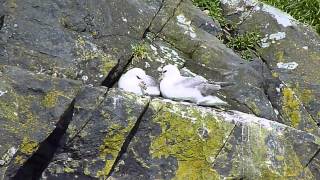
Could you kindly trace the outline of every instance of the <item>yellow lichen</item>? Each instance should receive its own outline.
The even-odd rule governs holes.
[[[37,142],[33,141],[26,137],[24,138],[23,139],[20,149],[21,152],[27,155],[30,155],[38,149],[38,145],[39,145]]]
[[[286,157],[278,155],[274,158],[278,161],[283,161],[285,158]]]
[[[100,72],[104,75],[108,74],[112,68],[116,65],[117,61],[112,58],[111,55],[110,55],[106,53],[102,50],[100,49],[94,44],[90,42],[85,40],[83,37],[79,36],[76,42],[76,47],[75,45],[77,55],[79,56],[82,61],[90,61],[96,59],[98,59],[100,62],[100,67],[99,65]]]
[[[15,158],[15,164],[22,165],[25,161],[25,160],[21,155],[17,155]]]
[[[304,89],[300,95],[301,99],[301,101],[306,104],[307,104],[311,102],[314,98],[314,96],[311,90],[305,89],[305,91]]]
[[[176,177],[173,179],[179,180],[183,180],[187,179],[194,180],[200,179],[207,180],[216,180],[220,179],[220,178],[216,171],[210,167],[210,165],[206,163],[205,164],[203,160],[197,160],[193,161],[179,161],[178,164],[179,167],[176,173]]]
[[[232,128],[232,125],[219,122],[213,115],[200,112],[194,109],[190,109],[187,113],[189,116],[195,118],[194,123],[193,120],[178,113],[173,112],[171,111],[180,110],[176,107],[167,107],[159,112],[153,121],[159,124],[161,128],[161,133],[159,136],[152,138],[150,149],[151,154],[153,158],[166,158],[170,155],[178,159],[178,168],[175,179],[200,179],[212,177],[219,177],[219,176],[212,167],[212,159],[220,149],[223,144],[225,139]]]
[[[248,102],[247,104],[251,111],[253,111],[254,114],[259,115],[260,115],[261,111],[258,106],[257,106],[255,102]]]
[[[64,167],[63,171],[66,173],[71,173],[75,172],[75,170],[69,167]]]
[[[284,52],[282,51],[280,51],[276,53],[275,56],[277,61],[279,62],[283,62],[284,58]]]
[[[107,75],[116,64],[116,61],[115,61],[108,57],[106,57],[102,59],[101,62],[102,64],[100,70],[103,74],[103,75]]]
[[[101,170],[97,172],[97,177],[106,177],[111,169],[113,164],[117,157],[119,152],[121,149],[123,143],[124,143],[126,136],[126,134],[130,131],[133,126],[133,124],[129,124],[126,128],[120,125],[115,124],[110,127],[110,129],[107,134],[105,139],[104,139],[102,144],[99,148],[99,157],[105,161],[105,167]]]
[[[276,72],[272,72],[272,76],[275,78],[278,78],[279,76],[280,75]]]
[[[47,93],[44,97],[42,101],[42,105],[45,107],[50,108],[54,107],[57,103],[59,97],[61,93],[57,91],[51,91]]]
[[[7,120],[13,121],[17,121],[19,119],[18,114],[17,112],[18,108],[14,103],[10,101],[5,100],[0,102],[0,117],[1,117]]]
[[[300,106],[299,102],[295,96],[293,91],[289,88],[283,88],[282,92],[283,94],[283,109],[286,115],[287,115],[291,122],[291,126],[297,128],[299,125],[301,118],[300,110]]]
[[[28,95],[30,96],[16,94],[16,93],[11,92],[7,94],[8,99],[4,100],[0,100],[0,117],[10,121],[14,121],[14,124],[10,123],[5,123],[1,125],[8,131],[14,134],[24,135],[25,134],[29,134],[29,132],[39,128],[39,123],[37,114],[32,111],[32,107],[33,102],[37,102],[39,101],[36,96],[34,96]],[[48,125],[43,125],[40,127],[45,127]]]
[[[84,172],[83,173],[87,176],[91,175],[90,174],[89,168],[87,166],[84,168]]]

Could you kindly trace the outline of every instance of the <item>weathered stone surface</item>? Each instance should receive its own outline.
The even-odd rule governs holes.
[[[75,107],[78,107],[67,132],[67,142],[65,147],[63,147],[53,160],[43,175],[43,179],[63,179],[86,178],[105,178],[109,173],[120,152],[123,145],[130,137],[136,123],[138,123],[140,116],[147,106],[149,99],[124,93],[118,90],[112,89],[108,91],[106,97],[99,102],[95,100],[102,98],[101,94],[104,90],[95,89],[95,90],[91,89],[88,94],[93,94],[86,97],[82,96],[83,99],[78,99],[79,101],[75,103]],[[91,113],[90,117],[86,116]]]
[[[5,10],[5,15],[4,24],[0,31],[1,56],[0,63],[18,66],[36,72],[44,73],[56,76],[82,80],[88,84],[93,84],[97,85],[101,83],[111,70],[117,63],[117,59],[121,57],[128,61],[130,57],[132,44],[139,42],[150,23],[160,4],[160,2],[156,0],[146,2],[141,0],[101,1],[102,0],[88,1],[38,1],[32,0],[27,2],[23,1],[11,1],[7,0],[2,4]]]
[[[277,78],[281,81],[280,88],[278,85],[277,99],[281,99],[279,111],[283,118],[283,123],[299,129],[319,135],[319,129],[316,123],[319,123],[320,101],[320,85],[319,87],[320,77],[318,67],[320,67],[320,36],[311,28],[299,23],[290,16],[271,6],[262,3],[240,0],[231,2],[223,1],[225,13],[228,14],[227,18],[235,23],[239,23],[240,32],[259,31],[263,38],[261,44],[261,49],[260,54],[275,78]],[[279,102],[272,101],[275,104]]]
[[[282,13],[266,5],[246,0],[222,1],[224,12],[228,20],[239,24],[239,34],[259,29],[263,36],[261,54],[262,59],[257,58],[252,61],[245,61],[216,37],[225,33],[218,23],[194,6],[190,0],[58,0],[28,1],[0,0],[0,179],[199,179],[319,179],[320,144],[318,123],[319,113],[319,62],[320,37],[311,30]],[[227,109],[220,109],[200,107],[189,103],[169,101],[160,97],[155,99],[133,95],[114,88],[117,80],[126,68],[139,67],[158,79],[162,67],[168,63],[177,65],[185,76],[200,75],[211,81],[229,82],[234,84],[220,91],[230,105]]]
[[[221,112],[214,109],[197,107],[192,105],[183,105],[179,103],[166,102],[159,100],[153,100],[150,104],[149,108],[143,118],[139,129],[130,144],[127,153],[123,155],[111,177],[115,179],[180,179],[184,178],[191,179],[211,179],[234,178],[239,179],[243,178],[247,179],[286,178],[292,177],[297,179],[301,178],[312,179],[316,176],[305,166],[320,147],[320,139],[310,134],[296,130],[282,124],[235,111],[231,112]]]
[[[320,161],[320,149],[318,153],[319,154],[316,154],[312,161],[308,164],[308,167],[314,175],[315,179],[319,179],[320,177],[320,172],[319,174],[320,165],[319,167]]]
[[[63,79],[51,78],[44,75],[38,75],[21,69],[16,67],[8,66],[1,66],[0,69],[0,93],[0,119],[1,123],[0,130],[0,178],[4,177],[7,172],[14,173],[37,149],[40,143],[46,139],[59,124],[61,117],[70,105],[80,88],[81,82]],[[10,162],[12,166],[8,168]]]

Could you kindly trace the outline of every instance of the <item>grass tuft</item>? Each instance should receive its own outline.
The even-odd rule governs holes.
[[[144,43],[140,43],[138,44],[137,44],[132,47],[133,55],[135,58],[142,59],[146,58],[148,55],[148,48],[146,44]]]
[[[227,41],[228,39],[227,45],[230,49],[231,48],[240,54],[242,58],[247,59],[245,60],[253,59],[251,58],[258,54],[254,51],[259,47],[259,43],[261,40],[261,36],[259,32],[258,31],[254,31],[252,32],[247,32],[247,33],[232,37],[231,36],[227,36]]]
[[[205,10],[209,11],[209,16],[210,16],[219,22],[221,26],[224,30],[224,35],[218,38],[224,42],[229,48],[231,48],[240,55],[243,59],[248,60],[252,60],[252,58],[256,56],[255,50],[259,47],[259,43],[261,39],[260,34],[257,32],[248,32],[244,34],[240,35],[236,34],[238,28],[235,24],[231,24],[227,22],[223,15],[223,11],[221,7],[220,0],[192,0],[195,6],[199,7],[201,10]]]

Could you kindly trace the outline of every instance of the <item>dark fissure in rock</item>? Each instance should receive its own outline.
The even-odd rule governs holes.
[[[60,146],[61,141],[68,127],[68,126],[72,119],[74,110],[74,105],[75,101],[73,101],[69,107],[64,113],[60,119],[55,130],[51,133],[47,139],[41,143],[40,144],[38,149],[25,163],[18,171],[14,177],[11,179],[18,180],[35,179],[40,179],[42,172],[46,169],[48,165],[51,161],[56,151]]]
[[[106,86],[104,87],[112,88],[115,84],[120,78],[123,73],[127,67],[131,62],[133,58],[133,54],[129,59],[128,61],[125,60],[125,56],[124,58],[123,56],[118,59],[118,61],[117,65],[113,67],[105,79],[101,84],[101,86]]]
[[[4,16],[0,16],[0,30],[3,28],[4,24],[5,16],[3,15]]]
[[[126,153],[129,145],[131,141],[136,134],[139,128],[141,122],[144,115],[147,111],[149,107],[150,102],[149,101],[141,113],[132,129],[131,130],[125,140],[117,157],[107,177],[111,177],[110,176],[114,171],[115,168],[122,156],[122,155]]]

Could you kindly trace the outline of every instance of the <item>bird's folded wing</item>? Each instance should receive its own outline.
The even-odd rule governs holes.
[[[205,79],[199,76],[195,76],[197,77],[186,77],[180,78],[182,79],[178,81],[174,84],[177,86],[183,86],[185,88],[196,88],[201,85],[205,83],[206,81]]]
[[[204,84],[199,85],[197,88],[201,93],[204,96],[212,95],[216,95],[217,93],[221,88],[221,86],[220,85],[212,84],[202,83]]]
[[[222,87],[227,87],[235,85],[235,83],[233,82],[222,82],[208,81],[207,83],[216,85],[220,85]]]

